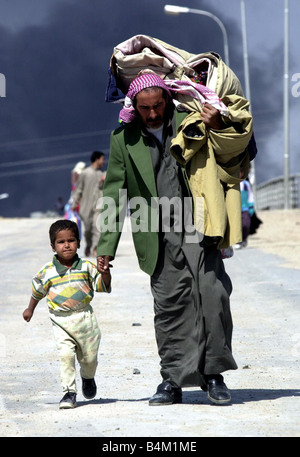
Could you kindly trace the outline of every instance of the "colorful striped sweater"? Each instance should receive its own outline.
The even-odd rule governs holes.
[[[94,296],[94,292],[109,292],[112,290],[106,288],[102,278],[95,265],[89,260],[82,259],[77,256],[70,268],[66,267],[59,263],[55,255],[52,261],[44,265],[32,280],[32,297],[38,301],[46,297],[49,309],[61,312],[71,311],[77,311],[84,308],[90,303]]]

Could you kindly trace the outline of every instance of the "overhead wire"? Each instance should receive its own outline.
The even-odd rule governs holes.
[[[6,169],[13,166],[15,169],[10,171],[9,170],[0,172],[0,177],[3,178],[29,174],[36,173],[40,173],[58,170],[70,169],[70,164],[64,164],[52,166],[33,168],[29,168],[21,170],[16,168],[23,166],[28,166],[40,164],[45,164],[54,161],[62,161],[80,157],[82,160],[92,152],[88,150],[76,152],[42,157],[27,159],[23,159],[0,163],[0,169]],[[78,140],[82,138],[91,137],[111,133],[111,130],[101,130],[99,131],[66,135],[44,138],[39,138],[28,140],[13,141],[0,144],[0,148],[6,148],[18,146],[23,146],[58,141],[63,141]],[[109,149],[107,148],[101,148],[101,152],[108,153]],[[61,145],[57,148],[60,149]]]
[[[83,138],[107,134],[111,134],[111,130],[98,130],[100,131],[88,132],[84,133],[72,134],[56,136],[40,138],[24,140],[9,141],[9,142],[0,143],[0,148],[3,147],[15,146],[22,145],[40,143],[56,141],[62,141],[66,140]]]
[[[84,156],[91,153],[89,152],[91,151],[82,151],[80,152],[68,154],[58,155],[47,157],[33,159],[21,160],[17,160],[9,162],[5,162],[0,164],[0,167],[9,167],[19,165],[27,165],[39,163],[47,162],[55,160],[63,160],[73,158],[79,156]],[[107,149],[101,149],[101,151],[106,152],[109,150]]]

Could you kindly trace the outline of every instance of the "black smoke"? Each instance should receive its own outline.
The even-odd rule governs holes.
[[[117,0],[103,1],[63,0],[54,7],[43,25],[26,27],[15,33],[4,27],[0,27],[0,72],[6,76],[6,98],[0,98],[0,194],[6,192],[11,196],[7,200],[0,200],[0,216],[28,216],[31,212],[51,210],[60,195],[66,203],[70,193],[70,172],[77,161],[82,160],[88,164],[92,149],[103,150],[108,156],[109,146],[109,132],[116,127],[119,107],[105,102],[104,97],[108,80],[107,71],[114,46],[134,35],[141,34],[152,36],[194,53],[214,50],[223,56],[223,41],[221,32],[217,24],[207,18],[196,15],[166,16],[163,11],[164,1]],[[252,108],[257,128],[257,140],[259,151],[257,181],[262,181],[282,173],[281,169],[276,173],[276,164],[265,166],[266,159],[259,141],[274,133],[272,128],[282,116],[282,104],[280,96],[280,85],[272,84],[282,61],[282,51],[274,49],[274,55],[268,56],[269,72],[265,73],[266,61],[258,61],[251,55],[251,76]],[[235,22],[226,20],[225,24],[229,34],[230,65],[244,85],[242,48],[240,32]],[[219,12],[212,9],[209,1],[193,1],[189,6],[208,10],[220,16]]]

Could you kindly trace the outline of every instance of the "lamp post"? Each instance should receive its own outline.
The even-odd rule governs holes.
[[[245,95],[251,107],[251,101],[250,78],[249,72],[248,55],[248,51],[247,36],[246,23],[245,2],[246,1],[240,0],[241,14],[242,38],[243,48],[244,70],[245,86]],[[256,180],[255,163],[255,159],[252,161],[250,174],[251,178],[252,190],[253,188],[254,201],[256,201]]]
[[[284,13],[284,209],[289,209],[290,205],[289,192],[289,1],[285,0]]]
[[[219,26],[221,30],[223,35],[224,45],[224,59],[225,63],[229,66],[229,55],[228,38],[226,29],[224,25],[220,19],[216,16],[208,11],[179,6],[171,5],[165,5],[164,10],[166,14],[174,14],[176,15],[182,13],[188,13],[204,15],[209,17],[215,21]]]
[[[246,28],[246,19],[245,8],[245,4],[244,0],[241,0],[241,15],[242,35],[243,49],[244,67],[245,89],[246,98],[248,99],[249,103],[251,103],[250,84],[249,72],[248,57],[247,33]]]

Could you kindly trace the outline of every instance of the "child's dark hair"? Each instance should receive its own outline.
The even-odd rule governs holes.
[[[69,230],[73,231],[75,237],[79,242],[80,240],[78,225],[75,222],[70,220],[62,219],[63,220],[58,220],[51,225],[49,231],[50,241],[53,246],[54,246],[57,233],[63,230]]]

